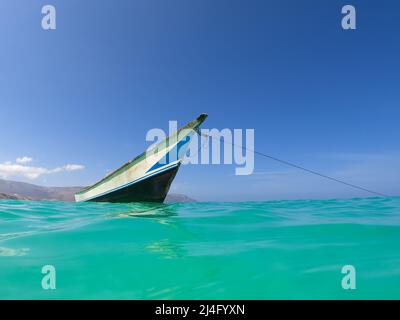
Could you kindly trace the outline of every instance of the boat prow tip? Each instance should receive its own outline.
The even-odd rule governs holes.
[[[202,122],[205,121],[208,116],[208,114],[206,113],[201,113],[197,119],[197,120]]]

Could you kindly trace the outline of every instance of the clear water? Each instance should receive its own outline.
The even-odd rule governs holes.
[[[71,203],[8,201],[0,201],[0,299],[97,299],[345,299],[400,298],[400,197],[314,201],[286,201],[231,203],[200,203],[167,205]],[[44,290],[41,285],[42,278],[41,267],[52,264],[56,269],[56,290]],[[356,268],[356,290],[343,290],[341,267],[350,264]]]

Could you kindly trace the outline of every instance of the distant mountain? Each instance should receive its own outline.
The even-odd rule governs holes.
[[[170,193],[166,196],[165,203],[184,203],[195,202],[197,201],[187,196],[182,194]]]
[[[0,200],[31,200],[31,199],[17,195],[10,195],[8,194],[0,193]]]
[[[84,188],[85,187],[44,187],[28,183],[12,181],[0,179],[0,200],[4,199],[15,200],[32,200],[55,201],[60,201],[73,202],[75,193]],[[196,201],[182,194],[169,194],[166,199],[165,203],[188,202],[194,202]]]
[[[74,201],[74,193],[75,193],[82,189],[82,187],[45,187],[27,183],[12,181],[4,180],[0,179],[0,193],[6,194],[12,196],[17,197],[24,200],[37,200],[60,201]]]

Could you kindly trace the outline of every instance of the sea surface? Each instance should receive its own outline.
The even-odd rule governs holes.
[[[400,197],[333,200],[316,200],[224,203],[139,204],[110,204],[12,201],[0,201],[0,299],[393,299],[400,299]],[[355,271],[356,290],[342,289],[342,267],[351,264]],[[54,266],[56,290],[42,288],[42,268],[46,265]]]

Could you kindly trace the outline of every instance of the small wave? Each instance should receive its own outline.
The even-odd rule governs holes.
[[[15,249],[3,247],[0,247],[0,256],[7,257],[25,256],[29,251],[29,248]]]

